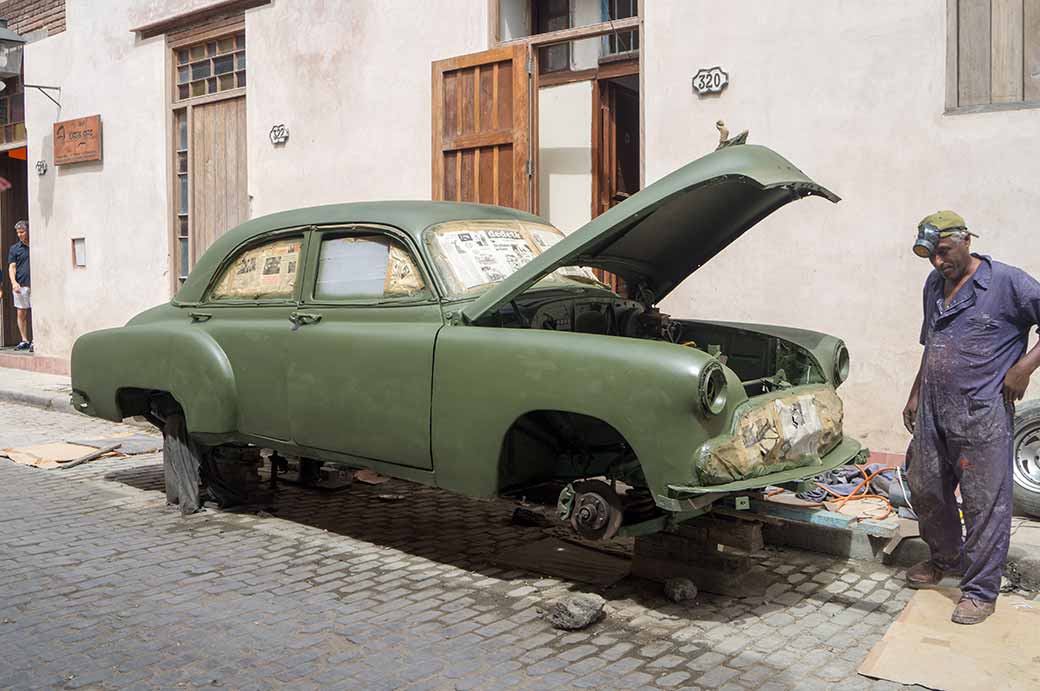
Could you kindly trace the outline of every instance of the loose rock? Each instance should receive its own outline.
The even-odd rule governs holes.
[[[698,590],[696,586],[690,579],[681,577],[667,579],[664,584],[664,590],[666,597],[672,601],[677,603],[694,600],[698,594]]]
[[[547,618],[554,628],[565,630],[579,630],[585,628],[601,619],[604,613],[603,609],[605,602],[604,598],[596,594],[582,593],[583,594],[568,595],[548,603],[545,612]]]

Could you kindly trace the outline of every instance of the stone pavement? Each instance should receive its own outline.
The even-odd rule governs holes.
[[[856,676],[855,668],[911,597],[898,571],[872,563],[843,561],[791,550],[763,552],[760,560],[777,578],[763,600],[736,600],[702,593],[694,604],[676,605],[664,599],[658,585],[630,578],[600,593],[607,599],[605,619],[584,632],[557,632],[539,617],[539,604],[586,586],[494,565],[497,552],[544,537],[540,529],[510,525],[513,502],[473,500],[396,480],[375,487],[358,483],[336,494],[285,488],[278,497],[278,517],[209,510],[186,519],[163,502],[161,460],[155,455],[132,459],[107,459],[68,470],[41,470],[0,462],[0,688],[232,688],[453,689],[562,688],[883,689],[897,686]],[[132,430],[75,415],[0,402],[0,448]],[[387,494],[405,495],[396,502],[379,498]]]

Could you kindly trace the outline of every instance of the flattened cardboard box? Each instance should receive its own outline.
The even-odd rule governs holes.
[[[950,622],[950,616],[961,594],[955,589],[917,591],[880,642],[876,644],[858,670],[863,675],[905,684],[915,684],[947,691],[1023,691],[1040,689],[1040,602],[1013,595],[1001,595],[994,614],[980,624],[961,625]]]

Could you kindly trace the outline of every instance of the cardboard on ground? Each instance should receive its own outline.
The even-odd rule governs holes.
[[[95,447],[59,442],[16,448],[5,449],[1,453],[16,463],[47,469],[54,468],[97,450]]]
[[[949,618],[961,594],[957,589],[930,589],[917,592],[880,642],[876,644],[858,670],[863,675],[904,684],[914,684],[947,691],[1003,691],[1040,689],[1040,603],[1015,595],[1001,595],[994,614],[978,625],[961,625],[952,623]]]

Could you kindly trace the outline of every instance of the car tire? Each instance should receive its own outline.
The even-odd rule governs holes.
[[[201,451],[199,446],[193,441],[188,433],[184,415],[180,412],[168,414],[163,425],[163,462],[165,491],[168,505],[179,505],[182,515],[187,515],[197,512],[201,507],[199,484],[200,478]]]
[[[1034,517],[1040,517],[1040,400],[1033,400],[1017,406],[1015,418],[1015,430],[1013,440],[1013,468],[1014,478],[1013,495],[1015,512]]]

